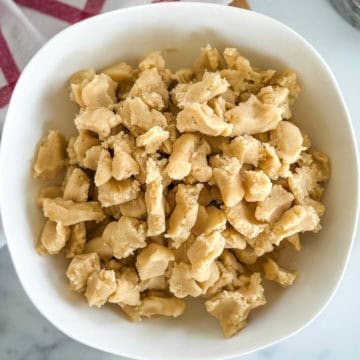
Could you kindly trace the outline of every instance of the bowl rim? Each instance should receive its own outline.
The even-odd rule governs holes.
[[[7,113],[3,124],[2,139],[0,146],[0,173],[5,173],[2,171],[6,160],[4,155],[6,143],[5,139],[10,131],[9,127],[10,119],[12,116],[15,100],[25,76],[36,63],[38,58],[46,51],[48,46],[56,41],[68,33],[74,31],[78,28],[97,22],[99,18],[113,17],[119,14],[145,11],[150,8],[158,7],[163,8],[168,8],[187,7],[191,9],[195,7],[209,8],[214,8],[225,13],[237,11],[251,16],[260,18],[264,21],[272,22],[273,24],[297,38],[319,63],[324,69],[338,95],[340,104],[344,113],[350,131],[351,143],[355,157],[355,168],[357,180],[355,202],[356,200],[356,212],[353,216],[353,226],[351,234],[351,239],[342,271],[333,287],[329,296],[320,306],[316,314],[297,329],[275,340],[259,346],[255,346],[244,353],[238,351],[227,355],[224,359],[230,359],[235,357],[242,356],[261,350],[285,340],[301,331],[309,325],[322,313],[331,301],[338,289],[347,268],[353,247],[354,241],[358,226],[360,198],[359,189],[360,185],[359,176],[359,171],[360,165],[358,147],[355,136],[353,124],[340,87],[336,79],[329,66],[318,52],[305,38],[285,24],[269,16],[250,10],[217,4],[212,3],[190,2],[172,2],[170,1],[122,8],[100,14],[89,18],[69,26],[64,29],[43,44],[39,50],[35,53],[23,69],[15,87],[9,104]],[[133,359],[156,359],[152,356],[145,356],[129,352],[119,353],[113,351],[106,348],[99,343],[93,344],[83,339],[78,339],[77,334],[73,334],[59,322],[46,313],[31,295],[30,284],[26,284],[22,280],[15,255],[15,250],[12,245],[11,235],[12,231],[10,222],[4,220],[6,216],[1,216],[4,232],[10,255],[15,271],[23,289],[33,305],[49,322],[71,339],[88,346],[105,352],[123,356]],[[4,207],[6,191],[4,190],[3,177],[0,177],[0,214],[5,214]],[[212,359],[216,357],[216,353],[212,356],[200,356],[199,359]]]

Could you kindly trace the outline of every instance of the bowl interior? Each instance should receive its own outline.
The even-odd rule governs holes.
[[[3,134],[1,160],[1,208],[7,240],[18,275],[28,295],[41,312],[60,329],[75,339],[94,347],[129,357],[153,359],[168,358],[222,358],[240,355],[278,341],[301,328],[317,315],[330,298],[343,272],[351,245],[358,205],[358,173],[355,146],[347,113],[336,85],[327,67],[310,46],[296,34],[276,21],[256,13],[212,5],[196,4],[162,4],[155,6],[138,7],[109,13],[80,23],[59,34],[41,49],[23,72],[12,98]],[[68,290],[63,259],[55,257],[40,258],[35,252],[34,243],[40,233],[43,221],[35,202],[38,186],[31,178],[32,156],[41,136],[48,128],[57,128],[68,135],[74,132],[73,119],[76,109],[69,101],[65,83],[71,74],[80,69],[90,67],[100,68],[120,60],[134,62],[147,51],[162,49],[171,69],[190,65],[201,47],[208,43],[221,49],[227,46],[236,47],[257,66],[276,69],[291,68],[298,72],[302,91],[295,108],[294,117],[296,122],[310,137],[315,148],[327,153],[331,160],[332,171],[324,199],[327,210],[323,220],[323,230],[318,234],[304,236],[304,251],[289,259],[290,265],[301,273],[293,288],[284,291],[275,286],[266,285],[268,304],[251,315],[246,329],[229,340],[224,340],[216,320],[206,314],[201,301],[190,301],[185,316],[178,319],[158,319],[134,324],[126,321],[116,306],[106,306],[100,310],[88,308],[82,297]]]

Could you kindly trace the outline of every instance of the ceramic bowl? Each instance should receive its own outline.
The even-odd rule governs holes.
[[[329,301],[338,285],[348,260],[357,217],[358,203],[358,165],[355,141],[348,113],[338,86],[329,68],[313,47],[299,35],[284,25],[268,17],[254,12],[216,5],[193,3],[163,3],[158,5],[140,6],[116,11],[97,16],[67,28],[52,39],[33,57],[20,77],[10,103],[2,138],[0,173],[1,212],[9,249],[19,278],[28,296],[43,315],[58,328],[73,339],[98,349],[135,359],[225,359],[251,352],[282,340],[303,328],[314,319]],[[208,43],[223,50],[225,46],[236,47],[257,66],[276,69],[291,68],[297,72],[302,90],[294,110],[294,121],[311,137],[314,147],[328,154],[331,160],[331,178],[327,185],[324,201],[327,209],[321,232],[304,236],[304,250],[289,260],[300,275],[294,286],[287,290],[267,286],[267,305],[253,312],[249,318],[248,327],[230,339],[224,339],[217,321],[206,313],[201,301],[190,302],[183,317],[175,319],[162,318],[136,323],[127,322],[115,305],[99,309],[89,308],[81,296],[69,290],[65,273],[65,265],[61,257],[39,257],[35,251],[34,245],[43,224],[41,213],[36,207],[35,201],[38,185],[32,180],[31,173],[33,154],[42,135],[50,128],[58,128],[68,136],[75,131],[73,120],[76,109],[68,99],[66,82],[70,75],[79,69],[91,67],[100,68],[120,60],[134,62],[148,51],[162,49],[171,68],[190,65],[200,48]]]

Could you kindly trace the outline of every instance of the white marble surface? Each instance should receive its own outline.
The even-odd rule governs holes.
[[[276,0],[250,0],[251,8],[280,20],[300,33],[316,47],[331,67],[337,78],[344,93],[353,121],[356,132],[360,138],[360,32],[355,30],[336,14],[326,0],[304,1]],[[120,358],[97,351],[77,343],[63,335],[42,317],[27,298],[19,283],[5,247],[0,252],[0,360],[56,360],[79,359],[114,360]],[[244,360],[295,360],[312,359],[317,360],[360,359],[360,320],[358,315],[360,302],[360,284],[359,280],[360,266],[360,247],[357,236],[347,272],[337,293],[328,307],[313,323],[300,333],[281,343],[259,352],[243,357]]]

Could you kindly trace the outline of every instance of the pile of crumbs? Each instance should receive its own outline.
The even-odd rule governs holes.
[[[325,207],[320,201],[329,172],[328,156],[312,149],[310,141],[292,121],[292,107],[299,93],[296,74],[292,71],[263,70],[255,67],[234,48],[226,48],[223,53],[206,45],[192,66],[174,72],[168,69],[160,52],[151,52],[134,68],[122,61],[97,73],[91,69],[77,72],[69,79],[70,97],[80,108],[74,120],[78,134],[68,140],[57,130],[50,131],[41,141],[35,160],[33,176],[47,183],[38,196],[38,205],[42,208],[46,223],[37,244],[39,255],[65,254],[70,260],[66,273],[72,290],[83,293],[90,306],[100,307],[108,302],[118,304],[132,321],[161,315],[176,317],[184,313],[186,297],[200,297],[204,299],[206,310],[220,322],[225,337],[230,337],[246,326],[249,312],[266,304],[262,277],[286,287],[291,286],[298,274],[278,264],[278,251],[288,243],[298,251],[301,247],[299,234],[307,231],[318,232]],[[63,175],[62,185],[55,185],[55,179]]]

